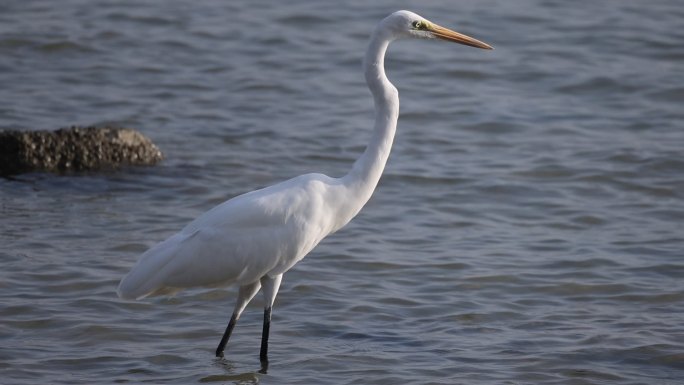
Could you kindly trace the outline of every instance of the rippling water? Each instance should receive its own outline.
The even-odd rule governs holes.
[[[0,2],[0,128],[52,129],[73,124],[116,124],[139,128],[158,143],[168,158],[160,167],[113,173],[58,176],[34,173],[0,181],[0,382],[15,384],[135,383],[320,384],[679,384],[684,377],[684,107],[684,9],[678,1],[614,1],[573,3],[559,0],[398,2],[128,1]],[[373,113],[359,66],[368,35],[380,17],[402,7],[495,45],[492,52],[433,42],[399,42],[391,47],[387,74],[401,91],[402,111],[394,151],[374,198],[349,226],[328,239],[286,275],[274,310],[269,369],[260,370],[258,355],[262,313],[259,296],[243,315],[222,360],[212,354],[232,310],[235,289],[187,291],[177,296],[133,302],[118,300],[114,288],[142,252],[214,205],[234,195],[314,170],[339,177],[367,144]]]

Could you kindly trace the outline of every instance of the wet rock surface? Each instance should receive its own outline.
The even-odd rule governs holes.
[[[0,131],[0,175],[11,175],[29,172],[50,172],[61,173],[75,171],[96,171],[117,169],[123,166],[146,166],[153,165],[162,160],[162,153],[152,141],[134,129],[110,127],[80,127],[74,126],[53,131]]]

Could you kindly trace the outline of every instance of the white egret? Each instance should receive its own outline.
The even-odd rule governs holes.
[[[147,296],[172,293],[185,288],[201,286],[215,287],[239,284],[238,298],[230,320],[216,351],[216,356],[222,356],[226,344],[238,319],[249,302],[261,287],[265,300],[264,319],[260,355],[261,362],[267,362],[268,340],[272,307],[284,274],[311,251],[323,238],[343,227],[358,213],[371,196],[380,178],[389,155],[395,133],[399,109],[398,92],[385,75],[384,59],[389,43],[400,38],[436,38],[484,49],[492,49],[488,44],[437,25],[412,12],[399,10],[381,21],[373,32],[364,62],[365,78],[375,102],[375,125],[370,142],[349,173],[339,179],[316,173],[302,175],[278,184],[235,197],[213,208],[190,223],[179,232],[145,252],[130,272],[122,279],[118,288],[118,295],[125,299],[139,299]]]

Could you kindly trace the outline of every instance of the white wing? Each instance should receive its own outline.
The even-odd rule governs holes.
[[[119,296],[123,298],[140,298],[151,295],[171,293],[187,287],[202,286],[221,286],[237,283],[241,285],[254,282],[266,275],[282,274],[300,260],[328,234],[341,226],[336,214],[339,210],[335,203],[344,200],[336,198],[345,192],[338,180],[319,174],[306,174],[266,188],[241,195],[220,204],[196,219],[179,232],[145,252],[130,273],[122,279],[118,289]]]

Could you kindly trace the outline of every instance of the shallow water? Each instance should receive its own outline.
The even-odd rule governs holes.
[[[576,3],[560,1],[411,1],[271,2],[97,1],[73,0],[0,3],[0,128],[52,129],[73,124],[118,124],[138,128],[160,145],[168,159],[161,166],[112,173],[58,176],[34,173],[0,181],[0,382],[13,384],[138,383],[315,384],[677,384],[684,378],[684,130],[684,47],[684,10],[677,1]],[[409,8],[436,22],[484,40],[497,48],[490,52],[433,42],[398,42],[391,48],[386,67],[402,98],[402,111],[392,156],[374,197],[354,221],[324,242],[286,275],[274,310],[268,371],[261,369],[258,358],[262,313],[258,296],[240,320],[223,360],[212,356],[232,309],[235,289],[191,290],[173,297],[131,302],[117,299],[114,288],[143,250],[183,227],[191,219],[231,196],[311,171],[341,176],[365,147],[372,124],[371,102],[359,68],[369,32],[380,18],[398,8]]]

